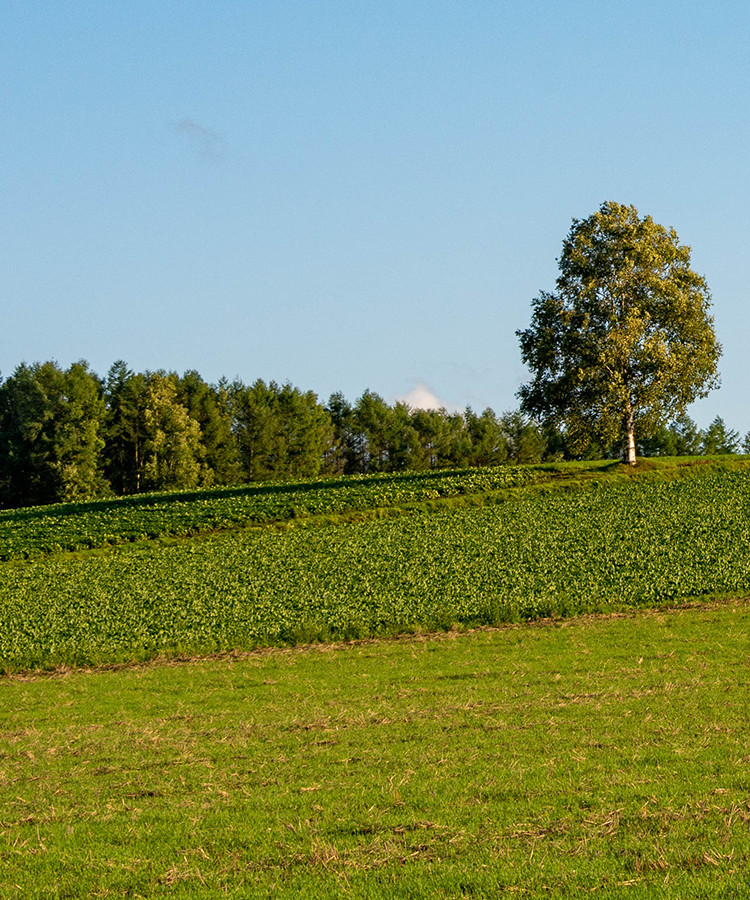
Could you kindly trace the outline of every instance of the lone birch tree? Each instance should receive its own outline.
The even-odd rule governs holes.
[[[624,462],[636,462],[636,434],[648,435],[654,428],[685,413],[687,405],[718,385],[717,363],[722,351],[714,333],[709,291],[704,278],[690,269],[690,247],[680,244],[676,232],[655,223],[650,216],[640,217],[636,208],[606,201],[597,212],[583,220],[574,220],[561,254],[555,292],[542,292],[532,303],[533,313],[530,328],[518,332],[523,360],[534,376],[518,393],[522,410],[545,422],[565,429],[570,445],[576,448],[595,438],[605,444],[622,441]]]

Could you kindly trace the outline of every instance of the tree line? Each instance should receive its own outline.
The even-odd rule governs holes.
[[[569,446],[565,432],[540,424],[517,409],[497,416],[489,407],[482,412],[414,409],[402,401],[390,404],[370,389],[352,404],[339,392],[322,404],[314,392],[258,379],[249,386],[238,379],[209,384],[196,372],[134,372],[122,361],[115,362],[103,379],[82,360],[65,369],[52,361],[19,365],[10,377],[0,381],[0,506],[11,507],[73,501],[157,491],[331,475],[531,463],[570,458],[617,458],[621,444]],[[736,453],[741,447],[738,433],[727,428],[719,417],[703,432],[685,415],[669,425],[657,428],[639,441],[639,453],[649,456]],[[741,444],[750,453],[750,432]]]

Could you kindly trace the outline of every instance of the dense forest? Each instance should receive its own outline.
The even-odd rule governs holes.
[[[330,475],[526,463],[582,457],[569,452],[564,433],[547,430],[517,410],[498,415],[489,408],[481,412],[413,409],[403,402],[389,403],[368,389],[353,405],[339,392],[322,404],[314,392],[258,379],[249,386],[237,380],[209,384],[196,372],[133,372],[124,361],[115,362],[103,379],[80,360],[65,370],[52,361],[19,365],[10,377],[0,381],[0,507],[15,507],[173,489]],[[637,451],[644,456],[675,456],[750,452],[750,433],[742,440],[718,418],[702,431],[686,416],[640,440]],[[621,446],[604,447],[591,443],[584,458],[615,458]]]

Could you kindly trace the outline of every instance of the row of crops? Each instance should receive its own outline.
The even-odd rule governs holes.
[[[750,473],[727,472],[680,480],[594,484],[589,490],[537,496],[482,508],[416,512],[406,517],[281,532],[245,531],[189,539],[169,546],[128,545],[94,553],[6,563],[0,567],[0,667],[4,669],[148,658],[160,654],[200,653],[293,641],[349,637],[464,624],[495,623],[539,616],[636,607],[719,594],[743,594],[750,591]]]
[[[13,510],[0,512],[0,560],[27,559],[47,554],[109,546],[164,537],[195,534],[312,516],[336,515],[347,512],[396,507],[440,498],[499,491],[529,483],[541,476],[529,468],[504,466],[481,469],[345,477],[281,484],[261,484],[208,491],[133,496],[114,500]]]

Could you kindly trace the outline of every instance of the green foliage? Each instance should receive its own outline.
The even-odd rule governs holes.
[[[219,476],[234,477],[238,471],[231,458],[231,424],[228,414],[220,411],[221,398],[193,372],[187,372],[183,380],[175,373],[162,372],[133,374],[122,361],[117,361],[108,374],[105,390],[108,411],[106,461],[108,475],[118,495],[146,491],[192,488],[218,480]]]
[[[203,449],[200,438],[200,425],[191,416],[179,398],[176,377],[154,372],[150,377],[143,412],[145,434],[143,464],[143,487],[147,490],[187,489],[196,487],[201,481]]]
[[[362,472],[380,472],[388,469],[389,457],[393,450],[391,446],[392,434],[391,424],[392,418],[392,410],[381,396],[374,392],[366,390],[356,403],[354,410],[355,427],[363,436],[363,444],[366,449]]]
[[[487,408],[478,416],[471,408],[467,407],[464,416],[471,446],[469,463],[474,466],[489,466],[502,464],[507,460],[509,453],[506,431],[491,409]]]
[[[412,409],[402,401],[390,406],[376,393],[366,390],[353,407],[339,394],[332,395],[327,407],[333,426],[335,439],[330,471],[352,473],[411,471],[459,468],[469,466],[493,466],[508,462],[523,464],[540,462],[546,456],[547,438],[536,422],[520,412],[507,412],[500,418],[488,407],[479,416],[469,407],[462,413],[451,413],[444,409]]]
[[[659,425],[648,435],[641,438],[638,443],[639,454],[648,457],[660,456],[673,457],[683,457],[701,454],[704,447],[703,434],[689,416],[683,414],[668,425]]]
[[[303,392],[289,384],[280,386],[273,381],[267,384],[259,378],[251,387],[235,381],[229,388],[229,401],[244,476],[248,481],[308,477],[317,475],[333,440],[330,419],[312,391]]]
[[[502,431],[506,438],[507,451],[510,458],[517,464],[529,464],[541,462],[544,457],[547,442],[543,432],[533,421],[519,411],[507,413],[502,417],[501,424]]]
[[[608,202],[586,220],[575,220],[563,247],[555,293],[542,292],[533,302],[532,326],[518,333],[523,358],[534,378],[518,392],[523,410],[546,421],[563,424],[571,444],[585,445],[592,437],[606,445],[616,440],[624,441],[629,462],[635,462],[634,433],[649,435],[661,424],[684,413],[687,405],[717,384],[716,368],[721,349],[714,335],[707,282],[690,269],[690,248],[680,244],[675,231],[656,224],[649,216],[639,218],[636,208]]]
[[[702,435],[701,452],[705,455],[729,455],[737,453],[739,445],[739,433],[728,428],[721,417],[717,416]]]
[[[88,499],[107,490],[100,472],[100,454],[104,446],[102,435],[105,410],[101,384],[82,360],[63,371],[53,362],[30,365],[22,364],[0,387],[0,499],[9,503],[43,503]]]
[[[178,395],[191,417],[199,426],[199,436],[201,447],[197,455],[202,461],[200,481],[204,484],[214,483],[224,485],[237,484],[243,480],[237,444],[232,433],[232,420],[228,390],[228,386],[224,381],[215,387],[207,384],[196,371],[192,370],[185,373],[177,382]]]
[[[145,418],[146,401],[148,390],[148,376],[131,372],[124,361],[120,360],[113,364],[107,375],[104,391],[107,412],[105,436],[104,472],[117,495],[137,493],[143,489],[143,472],[147,434]]]
[[[64,371],[54,362],[20,365],[12,377],[0,383],[0,509],[164,491],[353,474],[422,472],[498,465],[539,463],[545,460],[614,458],[619,448],[589,438],[583,446],[572,431],[547,420],[543,425],[520,410],[497,415],[489,407],[478,415],[469,407],[462,413],[439,409],[415,409],[400,401],[392,405],[369,389],[352,405],[338,392],[323,407],[313,392],[259,380],[249,387],[238,381],[208,385],[196,371],[134,373],[119,359],[102,381],[81,362]],[[639,453],[648,456],[736,451],[737,435],[729,430],[700,434],[686,415],[668,425],[655,426],[639,438]]]
[[[326,408],[333,430],[333,439],[324,456],[324,472],[331,474],[363,474],[364,470],[363,453],[365,440],[358,430],[352,405],[341,392],[335,392],[329,399]]]

